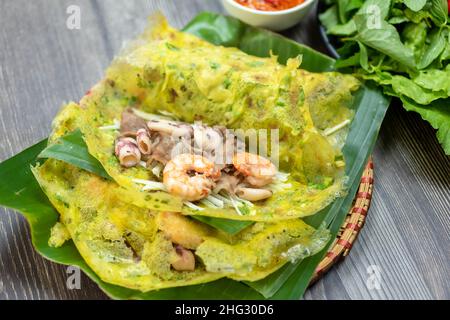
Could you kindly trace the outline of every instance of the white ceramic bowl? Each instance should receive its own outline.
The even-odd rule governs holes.
[[[253,26],[269,29],[275,31],[279,31],[287,29],[299,23],[311,10],[316,0],[305,0],[302,4],[286,10],[278,11],[262,11],[248,8],[240,4],[233,0],[222,0],[223,5],[229,14],[243,21],[244,22]]]

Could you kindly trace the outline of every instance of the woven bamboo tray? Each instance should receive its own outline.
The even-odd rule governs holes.
[[[352,247],[363,227],[371,202],[374,181],[373,168],[373,162],[371,158],[369,161],[363,173],[358,191],[355,198],[353,205],[348,214],[344,223],[341,228],[335,241],[326,255],[317,268],[310,284],[311,285],[323,276],[330,268],[349,254]]]

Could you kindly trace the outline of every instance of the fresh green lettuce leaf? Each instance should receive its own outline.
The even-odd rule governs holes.
[[[413,78],[413,81],[420,86],[427,89],[431,90],[435,92],[444,92],[448,96],[450,96],[450,63],[444,70],[436,69],[428,69],[420,72],[417,76]]]
[[[414,52],[414,57],[417,62],[422,56],[424,51],[427,35],[427,24],[423,21],[419,23],[407,23],[404,28],[401,34],[404,44]]]
[[[423,69],[427,67],[436,59],[441,55],[446,46],[446,40],[444,34],[441,29],[437,29],[432,31],[429,35],[430,44],[424,49],[424,53],[417,65],[418,69]]]
[[[429,9],[431,19],[432,19],[434,23],[438,26],[442,26],[447,24],[448,20],[448,5],[447,0],[429,0],[431,4],[430,11]]]
[[[419,113],[423,119],[429,122],[437,130],[437,137],[447,155],[450,155],[450,99],[440,100],[434,102],[426,106],[420,105],[414,101],[405,97],[401,97],[402,102],[405,109],[409,111],[413,111]]]
[[[392,76],[392,80],[385,82],[386,84],[390,82],[395,93],[399,96],[406,96],[420,104],[427,105],[438,99],[446,98],[448,96],[446,92],[442,91],[438,91],[436,92],[422,87],[412,80],[406,77],[398,75]]]

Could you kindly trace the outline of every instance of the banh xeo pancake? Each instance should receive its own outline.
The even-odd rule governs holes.
[[[58,160],[49,159],[44,164],[35,166],[32,170],[41,187],[60,214],[60,220],[53,229],[49,244],[53,246],[61,246],[65,240],[72,239],[82,257],[100,278],[106,282],[143,291],[203,283],[226,277],[237,280],[255,281],[264,278],[288,262],[293,262],[314,254],[323,249],[330,237],[327,230],[316,230],[298,219],[275,223],[257,223],[233,236],[222,232],[175,212],[154,211],[134,205],[129,193],[122,193],[119,186],[114,182],[95,175]],[[52,144],[63,135],[79,126],[80,116],[84,111],[75,103],[70,103],[62,109],[53,122],[53,132],[49,140]]]
[[[235,210],[232,205],[215,207],[197,203],[193,206],[182,206],[183,213],[240,220],[271,221],[307,216],[316,213],[345,192],[344,161],[341,150],[352,115],[351,107],[354,92],[359,86],[354,77],[335,73],[314,74],[299,69],[300,59],[290,59],[286,66],[278,64],[275,58],[259,58],[248,55],[236,49],[215,46],[190,35],[170,28],[164,20],[149,30],[114,61],[106,73],[106,78],[92,89],[89,95],[82,100],[81,105],[85,109],[80,126],[91,154],[100,161],[110,176],[120,185],[128,190],[133,190],[138,198],[142,199],[143,186],[135,181],[160,181],[149,169],[139,166],[128,168],[121,166],[114,152],[115,143],[120,135],[119,130],[104,130],[122,120],[128,110],[137,110],[136,114],[143,114],[143,120],[158,114],[162,120],[168,117],[188,124],[200,121],[208,126],[220,125],[230,129],[279,129],[279,170],[288,174],[279,187],[275,186],[271,198],[248,205],[244,201],[240,210]]]
[[[162,192],[146,193],[148,192],[134,192],[134,191],[123,187],[118,184],[115,184],[111,187],[114,192],[130,199],[134,205],[157,210],[179,211],[182,205],[181,200],[171,196],[169,194]],[[49,138],[49,145],[58,143],[58,139],[67,134],[70,133],[79,127],[81,122],[84,111],[78,104],[72,102],[62,107],[60,111],[53,121],[52,124],[52,133]]]

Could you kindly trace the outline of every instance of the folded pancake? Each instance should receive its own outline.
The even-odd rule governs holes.
[[[137,110],[138,114],[146,113],[189,123],[199,121],[209,126],[219,125],[232,129],[278,129],[278,149],[268,146],[268,157],[279,156],[279,170],[289,174],[280,187],[275,186],[272,197],[237,210],[231,206],[216,208],[198,203],[193,206],[183,206],[179,211],[189,215],[201,215],[239,220],[272,221],[308,216],[316,213],[345,193],[345,163],[341,149],[344,143],[353,114],[351,108],[355,92],[359,85],[355,77],[334,73],[313,74],[299,69],[300,59],[290,59],[285,67],[278,63],[276,57],[260,58],[248,55],[237,49],[215,46],[193,36],[176,30],[168,26],[165,20],[161,19],[153,25],[118,57],[107,71],[106,78],[93,88],[80,103],[83,109],[80,126],[91,154],[100,161],[110,176],[122,187],[134,194],[143,207],[154,208],[143,200],[142,187],[135,179],[159,182],[151,171],[141,166],[123,167],[114,153],[115,143],[120,135],[119,130],[103,130],[122,120],[126,110]]]
[[[182,201],[164,192],[154,192],[150,193],[139,190],[133,190],[129,188],[125,188],[119,184],[113,184],[110,189],[122,197],[127,198],[132,204],[146,208],[156,210],[179,211],[182,209]],[[80,127],[83,121],[84,110],[77,104],[72,102],[63,106],[52,122],[52,132],[49,138],[49,144],[53,144],[58,143],[58,139],[72,132]]]
[[[214,280],[224,276],[219,273],[208,273],[200,267],[190,272],[175,272],[170,269],[170,264],[173,254],[171,242],[159,236],[154,214],[145,209],[128,204],[118,199],[116,195],[111,193],[107,182],[93,175],[56,160],[48,160],[44,165],[33,169],[35,175],[42,188],[60,214],[60,220],[67,228],[75,245],[85,261],[103,281],[137,290],[146,291],[164,288],[196,284]]]
[[[60,246],[66,240],[71,238],[84,260],[103,281],[144,292],[166,288],[198,284],[226,277],[238,280],[255,281],[264,278],[287,263],[293,262],[319,252],[329,240],[329,232],[325,230],[316,230],[299,219],[276,223],[257,223],[232,236],[178,213],[152,210],[132,204],[136,200],[127,193],[119,192],[122,188],[113,181],[108,180],[58,160],[48,159],[45,163],[32,168],[33,173],[43,190],[60,214],[60,220],[52,231],[51,245]],[[77,105],[72,103],[63,108],[53,123],[53,132],[50,138],[51,143],[79,126],[80,114],[84,111]]]

